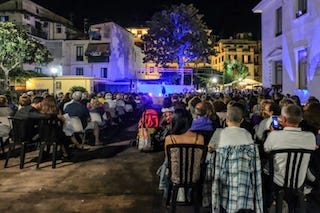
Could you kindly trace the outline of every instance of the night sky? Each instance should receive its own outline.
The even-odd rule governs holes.
[[[62,16],[72,20],[78,28],[82,28],[83,24],[83,19],[87,18],[91,24],[107,21],[112,21],[124,27],[128,27],[145,26],[145,22],[151,19],[152,15],[157,12],[167,8],[173,4],[178,5],[181,3],[188,4],[192,3],[199,11],[199,13],[204,15],[203,19],[209,28],[213,29],[216,35],[229,36],[237,32],[252,32],[256,37],[260,38],[260,14],[254,14],[252,10],[261,0],[217,0],[213,1],[201,0],[185,0],[181,1],[173,0],[152,0],[148,1],[144,0],[137,0],[133,1],[127,0],[113,0],[109,1],[97,0],[78,0],[74,1],[68,0],[32,0],[35,2]]]

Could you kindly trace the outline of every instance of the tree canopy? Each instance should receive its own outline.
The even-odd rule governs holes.
[[[21,27],[19,27],[14,24],[10,22],[0,22],[0,69],[4,72],[5,80],[5,88],[8,89],[8,80],[10,71],[25,63],[31,64],[34,63],[41,65],[46,64],[52,61],[53,59],[50,53],[46,47],[38,40],[32,37],[26,30]]]
[[[152,16],[151,20],[148,24],[149,29],[148,34],[144,35],[142,38],[145,44],[145,55],[144,62],[154,62],[157,66],[161,64],[164,68],[167,63],[178,63],[179,68],[183,68],[184,64],[200,58],[207,61],[209,55],[212,55],[212,41],[210,38],[209,31],[205,23],[202,19],[203,15],[198,14],[198,10],[191,4],[188,5],[182,4],[178,6],[174,5],[169,9],[157,12]]]
[[[225,84],[230,83],[236,80],[243,79],[247,77],[249,73],[248,68],[248,67],[243,64],[243,63],[236,60],[231,60],[233,61],[228,60],[224,62],[224,82]]]

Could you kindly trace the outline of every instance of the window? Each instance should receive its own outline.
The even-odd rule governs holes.
[[[247,63],[251,63],[251,56],[250,55],[246,56],[248,57]]]
[[[297,0],[297,4],[296,17],[297,18],[303,15],[307,12],[307,0]]]
[[[307,89],[307,56],[307,49],[303,49],[303,50],[298,51],[298,89]]]
[[[8,22],[9,20],[9,16],[0,16],[0,21],[3,22]]]
[[[62,86],[62,85],[61,81],[56,81],[56,85],[55,85],[57,90],[61,90]]]
[[[274,64],[274,84],[277,85],[282,85],[282,61],[275,61]]]
[[[76,70],[76,75],[79,76],[83,76],[83,68],[81,67],[77,67]]]
[[[58,23],[56,23],[56,33],[62,33],[62,25]]]
[[[108,77],[108,69],[106,68],[101,68],[101,77],[106,78]]]
[[[275,36],[278,36],[282,34],[282,7],[281,7],[277,9],[276,12],[276,27]]]
[[[76,46],[76,61],[83,61],[83,46]]]
[[[40,67],[34,67],[34,71],[38,73],[42,73],[42,68]]]

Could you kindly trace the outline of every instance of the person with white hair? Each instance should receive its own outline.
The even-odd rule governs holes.
[[[89,129],[93,129],[93,133],[95,137],[95,143],[96,145],[100,144],[99,137],[99,129],[98,125],[94,122],[90,122],[90,116],[88,108],[85,106],[80,102],[82,98],[82,92],[78,91],[75,91],[72,95],[72,101],[66,104],[64,112],[67,113],[69,117],[75,116],[80,118],[83,128],[83,129],[87,130]],[[79,143],[73,135],[71,138],[72,142],[76,145],[77,148],[82,148],[79,144]]]

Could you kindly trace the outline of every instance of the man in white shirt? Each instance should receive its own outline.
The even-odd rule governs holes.
[[[302,112],[300,107],[294,104],[290,104],[283,107],[281,111],[281,114],[279,122],[284,129],[280,131],[271,131],[266,140],[264,144],[264,148],[265,152],[269,152],[273,150],[286,149],[304,149],[315,150],[316,146],[316,142],[314,134],[310,132],[306,132],[301,130],[298,126],[302,119]],[[274,166],[277,168],[274,172],[274,181],[278,186],[283,186],[284,182],[285,170],[287,155],[282,155],[278,154],[275,158]],[[309,156],[303,159],[301,166],[301,174],[306,174],[307,168],[308,170]],[[303,185],[299,182],[299,186]]]
[[[216,129],[209,143],[209,150],[210,152],[210,148],[217,149],[217,148],[226,146],[231,145],[254,144],[251,134],[245,129],[240,127],[241,123],[243,120],[243,115],[242,111],[239,107],[235,106],[232,106],[228,108],[227,112],[226,121],[227,127],[222,129],[220,128]]]

